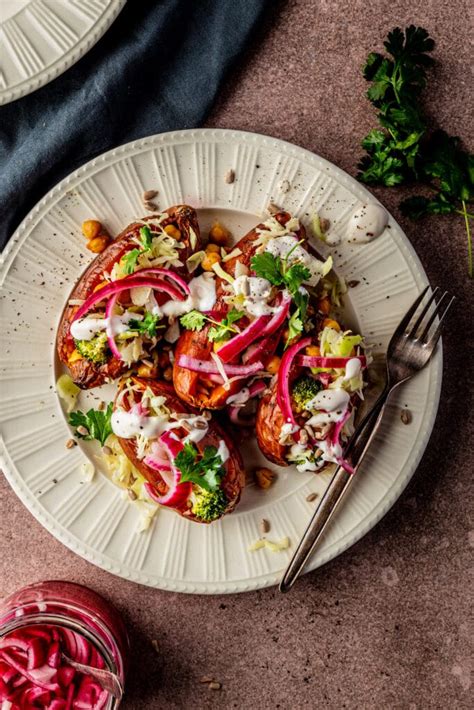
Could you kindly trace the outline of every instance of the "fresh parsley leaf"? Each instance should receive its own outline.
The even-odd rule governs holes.
[[[144,334],[151,338],[155,337],[157,333],[158,323],[160,319],[160,315],[155,315],[149,312],[146,312],[142,320],[134,319],[130,320],[128,324],[129,330]]]
[[[288,332],[287,345],[291,344],[293,340],[303,332],[304,323],[300,316],[299,309],[293,313],[288,322]]]
[[[212,446],[206,446],[202,455],[192,443],[186,442],[184,447],[175,458],[174,462],[181,473],[181,482],[189,481],[210,492],[217,490],[224,475],[223,463],[222,459],[217,453],[217,449]]]
[[[284,285],[283,272],[283,267],[281,259],[268,252],[263,252],[252,257],[251,262],[251,268],[259,277],[267,279],[272,284],[276,286]]]
[[[428,123],[423,112],[420,96],[427,83],[426,69],[434,63],[429,53],[434,49],[434,42],[425,29],[411,25],[403,31],[398,27],[389,33],[384,45],[389,57],[375,52],[369,53],[363,72],[364,77],[371,83],[367,93],[369,99],[377,109],[377,117],[383,130],[374,129],[362,140],[362,147],[366,152],[358,164],[358,179],[369,184],[381,184],[389,187],[405,183],[421,183],[426,190],[431,189],[431,195],[416,195],[404,200],[400,205],[402,213],[416,220],[426,215],[459,214],[464,220],[468,243],[468,274],[473,276],[472,245],[470,223],[474,216],[469,204],[474,200],[474,156],[463,150],[457,137],[453,137],[438,129],[429,136]]]
[[[111,417],[114,405],[110,402],[106,410],[102,411],[91,409],[86,413],[79,411],[72,412],[69,416],[69,424],[76,429],[75,434],[78,437],[85,440],[98,440],[103,447],[107,439],[112,432],[111,421]],[[84,427],[89,432],[86,434],[77,432],[77,427]]]
[[[136,248],[126,253],[122,259],[123,267],[124,271],[127,275],[134,273],[137,264],[137,260],[140,254],[142,253],[140,249]]]
[[[145,251],[147,251],[151,249],[153,245],[152,242],[152,234],[148,226],[144,226],[140,228],[141,242]]]
[[[216,323],[209,329],[208,338],[211,342],[218,341],[228,340],[234,333],[239,332],[231,325],[241,319],[246,314],[242,311],[239,311],[233,308],[229,311],[227,315],[220,323]]]
[[[285,283],[289,291],[293,294],[298,291],[302,283],[309,280],[311,277],[311,272],[307,267],[299,263],[295,263],[287,269],[284,275]]]
[[[200,331],[204,326],[207,320],[207,318],[204,314],[197,310],[193,310],[181,316],[180,321],[181,325],[185,328],[189,330],[196,331]]]

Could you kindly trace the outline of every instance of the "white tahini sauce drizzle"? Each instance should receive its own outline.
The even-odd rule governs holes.
[[[343,380],[348,381],[355,377],[359,376],[361,369],[361,361],[357,358],[352,358],[346,363],[345,374]]]
[[[289,259],[290,264],[297,261],[307,267],[311,274],[311,276],[306,283],[311,286],[315,286],[325,274],[324,263],[305,250],[301,245],[295,246],[299,242],[295,236],[287,235],[270,239],[265,246],[265,250],[275,256],[278,256],[283,259],[291,252]]]
[[[242,306],[247,312],[256,317],[273,314],[276,309],[270,306],[268,302],[272,295],[272,285],[266,278],[244,275],[240,275],[233,282],[232,287],[235,294],[246,296]]]
[[[143,316],[139,314],[126,311],[121,315],[114,315],[111,319],[101,318],[96,318],[88,317],[76,320],[71,325],[70,332],[73,338],[77,340],[90,340],[98,333],[105,330],[110,326],[113,330],[115,336],[128,330],[128,325],[131,320],[142,320]]]
[[[129,439],[138,436],[143,436],[150,439],[159,437],[167,428],[167,419],[157,416],[148,416],[140,412],[136,407],[128,411],[119,408],[114,411],[111,418],[112,431],[119,437]]]
[[[216,285],[214,275],[208,272],[194,278],[189,283],[190,295],[183,301],[168,300],[161,308],[163,314],[169,317],[178,317],[194,309],[204,312],[210,310],[214,307],[216,300]]]
[[[229,458],[230,454],[230,453],[228,448],[224,440],[220,440],[219,445],[217,450],[217,454],[221,459],[224,464]]]
[[[311,410],[322,410],[326,412],[333,412],[347,409],[350,398],[350,396],[348,392],[342,389],[324,389],[317,393],[310,402],[308,402],[307,408]]]
[[[375,203],[368,203],[361,206],[356,207],[349,219],[347,228],[346,241],[358,243],[367,243],[380,236],[385,229],[388,223],[388,214],[382,206]]]

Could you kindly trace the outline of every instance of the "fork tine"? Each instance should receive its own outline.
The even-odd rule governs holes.
[[[423,343],[426,339],[430,328],[436,317],[441,311],[444,307],[443,303],[447,296],[449,299],[449,295],[447,291],[445,291],[435,306],[434,310],[424,328],[422,333],[418,339]]]
[[[449,302],[445,308],[444,311],[440,317],[438,325],[434,333],[425,345],[426,348],[434,350],[436,344],[440,337],[442,329],[442,324],[445,317],[448,311],[452,304],[456,300],[456,296],[452,296]]]
[[[389,349],[396,341],[399,337],[406,329],[412,317],[416,311],[419,305],[428,291],[430,287],[428,285],[416,299],[410,307],[403,318],[398,325],[396,329],[393,334],[388,347]]]
[[[415,337],[416,333],[424,318],[435,298],[439,290],[439,286],[436,286],[431,296],[424,307],[412,328],[409,334],[410,337]]]

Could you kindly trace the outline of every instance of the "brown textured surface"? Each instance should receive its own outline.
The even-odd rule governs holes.
[[[456,395],[471,345],[466,333],[472,288],[465,274],[465,235],[459,220],[446,218],[415,225],[400,218],[433,283],[451,288],[460,298],[445,339],[445,376],[440,410],[430,444],[412,484],[385,519],[357,545],[324,568],[305,577],[290,596],[283,597],[274,589],[238,596],[214,598],[180,596],[148,589],[113,577],[83,561],[56,541],[38,524],[6,486],[2,486],[1,557],[2,593],[44,577],[63,577],[88,584],[110,597],[124,612],[134,643],[133,671],[124,708],[134,710],[169,708],[327,708],[428,710],[447,707],[468,709],[473,664],[469,646],[470,625],[469,569],[474,533],[469,527],[469,493],[472,501],[472,443],[468,436],[468,418],[473,411],[464,388],[460,404]],[[287,139],[315,151],[353,174],[360,138],[374,123],[359,68],[368,51],[379,46],[389,28],[413,22],[426,26],[437,40],[436,58],[440,61],[430,85],[429,109],[447,130],[463,135],[471,146],[468,74],[470,29],[467,4],[459,0],[423,0],[382,2],[301,0],[274,12],[270,30],[239,72],[229,78],[227,89],[207,125],[249,129]],[[398,192],[382,189],[376,193],[398,219]],[[224,687],[214,692],[197,681],[204,675],[214,676]],[[159,640],[159,654],[152,649],[151,638]]]

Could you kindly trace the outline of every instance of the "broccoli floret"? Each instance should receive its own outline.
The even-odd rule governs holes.
[[[294,406],[297,412],[300,412],[307,409],[307,405],[316,395],[320,391],[322,387],[321,383],[317,380],[308,375],[304,375],[295,381],[292,387],[292,398]]]
[[[108,349],[107,336],[105,332],[100,332],[94,336],[91,340],[75,340],[76,348],[83,357],[92,362],[99,364],[106,363],[109,353]]]
[[[223,515],[228,504],[227,498],[223,490],[220,488],[212,492],[199,488],[197,492],[194,493],[194,501],[192,507],[192,512],[198,517],[204,521],[209,522],[215,520]]]

